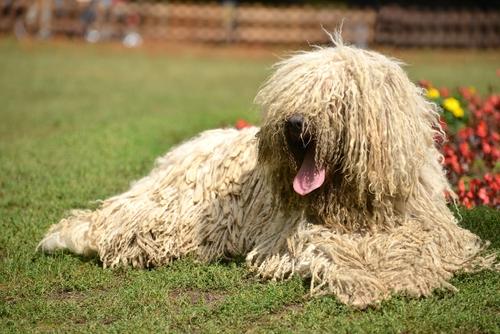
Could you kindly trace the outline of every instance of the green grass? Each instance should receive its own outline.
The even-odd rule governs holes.
[[[259,113],[251,103],[254,93],[268,73],[272,58],[250,59],[208,55],[169,55],[161,52],[137,51],[127,52],[116,48],[60,44],[18,44],[10,40],[0,40],[0,332],[245,332],[314,332],[427,333],[432,332],[487,333],[500,332],[500,281],[498,273],[486,272],[454,278],[452,282],[461,290],[457,294],[439,290],[430,298],[416,300],[398,297],[384,303],[381,308],[357,311],[340,304],[333,297],[307,298],[307,283],[297,279],[279,283],[262,283],[250,276],[241,261],[199,265],[188,259],[178,261],[168,267],[151,270],[103,270],[96,260],[85,259],[62,253],[51,256],[35,254],[35,246],[49,225],[59,220],[71,208],[95,207],[94,199],[102,199],[126,189],[130,181],[148,173],[155,158],[177,143],[204,129],[231,124],[240,117],[258,123]],[[427,78],[441,85],[460,83],[474,85],[484,92],[489,84],[499,88],[494,72],[498,64],[498,53],[466,53],[462,55],[434,55],[430,52],[407,52],[397,55],[414,65],[409,72],[414,79]],[[463,225],[489,240],[497,250],[500,246],[500,213],[484,208],[463,212]]]

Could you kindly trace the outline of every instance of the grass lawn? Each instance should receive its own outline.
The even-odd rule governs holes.
[[[125,190],[130,182],[148,173],[155,158],[177,143],[204,129],[233,124],[239,117],[258,123],[259,114],[251,102],[260,83],[268,75],[272,57],[249,58],[182,53],[174,56],[164,52],[141,50],[124,51],[114,47],[32,43],[22,44],[0,39],[0,332],[236,332],[317,332],[424,333],[435,332],[500,333],[500,276],[491,272],[458,276],[451,282],[461,290],[457,294],[438,290],[432,297],[419,300],[398,297],[384,303],[381,308],[357,311],[340,304],[333,297],[307,298],[307,282],[295,279],[282,283],[263,283],[250,276],[241,261],[200,265],[188,259],[178,261],[169,267],[150,270],[103,270],[97,261],[61,253],[51,256],[35,254],[34,248],[49,225],[58,221],[69,209],[95,207],[95,201]],[[499,66],[499,52],[461,52],[457,54],[409,51],[392,53],[413,65],[409,70],[413,79],[427,78],[439,85],[472,84],[485,93],[491,84],[499,92],[500,83],[494,72]],[[489,240],[497,251],[500,246],[500,212],[485,208],[462,212],[463,225]]]

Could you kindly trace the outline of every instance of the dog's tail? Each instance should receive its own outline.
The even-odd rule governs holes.
[[[53,225],[46,234],[42,241],[37,245],[37,251],[51,253],[60,250],[68,250],[76,254],[87,256],[93,255],[97,252],[97,248],[89,235],[89,231],[92,221],[92,212],[85,210],[74,210],[70,217],[62,220],[57,224]]]

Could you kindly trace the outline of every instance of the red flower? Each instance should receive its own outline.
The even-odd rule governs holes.
[[[493,181],[493,178],[491,174],[490,173],[486,173],[483,178],[484,178],[485,181],[489,182]]]
[[[432,85],[430,81],[426,80],[419,80],[418,82],[419,86],[420,86],[427,89],[431,87],[432,87]]]
[[[446,87],[441,87],[439,90],[440,96],[444,98],[446,98],[450,96],[450,92],[448,88]]]
[[[458,189],[460,194],[464,193],[465,191],[465,184],[463,178],[461,178],[458,183]]]
[[[490,187],[491,187],[493,191],[498,192],[500,189],[500,174],[496,174],[494,178],[490,183]],[[500,201],[500,198],[499,199]]]
[[[478,192],[478,197],[482,200],[483,204],[488,205],[490,202],[490,200],[486,192],[486,189],[484,188],[480,188]]]
[[[481,99],[479,95],[475,95],[471,97],[471,102],[476,108],[476,106],[480,106],[482,103]]]
[[[498,95],[492,95],[489,100],[490,100],[491,104],[495,107],[500,106],[500,96]]]
[[[469,88],[465,87],[461,87],[460,89],[459,87],[459,91],[463,98],[467,100],[470,100],[473,94],[472,93]]]
[[[462,202],[462,203],[467,209],[471,209],[473,206],[472,202],[468,199],[470,198],[464,198]]]
[[[491,146],[485,141],[483,141],[482,144],[482,149],[485,154],[490,154],[492,150]]]
[[[251,124],[246,121],[242,119],[238,119],[235,124],[235,128],[239,130],[240,130],[244,128],[251,127]]]
[[[494,108],[492,104],[490,102],[486,102],[488,103],[485,103],[483,107],[483,111],[487,114],[488,114],[492,113]]]
[[[473,129],[469,127],[465,127],[465,128],[460,129],[457,134],[458,137],[463,140],[466,140],[473,135]]]
[[[476,133],[479,137],[484,138],[487,136],[488,132],[488,128],[486,122],[483,120],[481,120],[477,126],[476,129]]]
[[[470,145],[466,142],[463,142],[459,144],[459,148],[460,152],[463,156],[467,158],[471,156],[471,152],[469,146]]]

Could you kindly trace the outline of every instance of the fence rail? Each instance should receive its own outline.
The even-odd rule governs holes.
[[[343,37],[347,41],[363,45],[372,43],[410,47],[430,46],[445,47],[500,47],[500,10],[436,10],[410,9],[393,6],[386,6],[379,9],[345,9],[302,7],[267,7],[259,5],[241,5],[157,3],[120,3],[106,7],[97,1],[85,4],[76,1],[28,0],[4,0],[0,5],[0,32],[21,34],[36,33],[46,36],[50,35],[83,36],[90,31],[97,31],[101,39],[122,37],[128,31],[137,31],[145,40],[153,40],[222,43],[285,44],[321,43],[329,41],[321,27],[331,31],[343,23]]]
[[[432,10],[405,9],[394,6],[388,6],[383,8],[378,12],[375,33],[376,37],[375,42],[380,44],[417,47],[425,46],[434,47],[500,47],[500,10],[483,11],[479,10],[442,10],[438,11]]]

